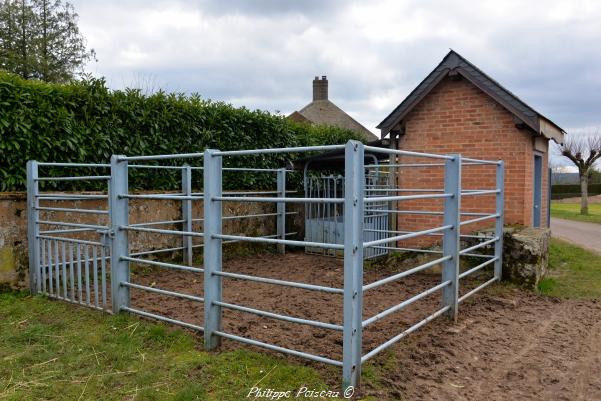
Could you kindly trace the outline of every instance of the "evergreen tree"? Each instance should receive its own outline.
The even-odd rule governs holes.
[[[82,71],[83,64],[95,55],[93,50],[87,51],[85,41],[78,28],[77,21],[78,16],[70,3],[59,0],[2,0],[0,4],[0,68],[17,74],[26,79],[34,78],[52,82],[66,82]]]

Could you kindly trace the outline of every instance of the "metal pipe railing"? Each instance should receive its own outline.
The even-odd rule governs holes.
[[[259,347],[265,348],[270,350],[279,352],[323,363],[331,365],[340,367],[342,366],[342,362],[327,358],[311,354],[304,352],[294,350],[262,342],[231,334],[220,331],[215,331],[214,334],[221,337],[240,342]]]
[[[360,365],[440,315],[457,318],[458,304],[500,278],[504,197],[504,167],[503,162],[464,158],[460,155],[444,155],[366,146],[354,140],[344,145],[286,148],[234,150],[207,150],[201,153],[137,156],[113,156],[110,164],[28,163],[28,212],[32,287],[58,298],[73,301],[77,294],[73,272],[77,271],[80,304],[98,307],[101,294],[104,308],[106,304],[105,261],[110,258],[111,302],[113,312],[124,311],[204,332],[206,350],[217,348],[221,337],[341,367],[344,386],[356,385],[361,374]],[[282,254],[285,246],[326,249],[329,254],[344,254],[344,284],[342,288],[222,271],[222,245],[245,242],[276,245]],[[259,309],[222,300],[222,282],[224,278],[321,292],[342,297],[342,324],[336,324]],[[342,332],[342,361],[335,360],[223,332],[221,328],[222,308],[297,324]],[[331,175],[323,186],[314,188],[304,197],[288,197],[296,191],[286,190],[286,172],[298,172],[284,168],[230,167],[222,166],[224,157],[325,151],[344,154],[344,175]],[[366,319],[362,318],[363,293],[437,266],[443,265],[440,283]],[[437,292],[441,292],[443,307],[367,353],[362,352],[363,329]],[[201,326],[130,307],[130,290],[138,290],[204,303],[204,322]],[[203,297],[130,282],[129,269],[132,263],[203,274]],[[437,255],[435,259],[363,285],[363,260],[395,250]],[[305,212],[316,209],[333,228],[334,232],[316,241],[285,239],[297,233],[286,232],[286,216],[299,214],[285,210],[288,203],[305,203]],[[128,169],[159,169],[181,171],[181,187],[170,193],[130,194],[127,183]],[[129,200],[171,200],[181,202],[181,217],[172,220],[129,223]],[[400,174],[398,169],[444,167],[444,188],[393,187],[386,181]],[[276,190],[223,191],[223,172],[276,173]],[[269,218],[276,217],[277,234],[257,236],[223,234],[223,221]],[[37,187],[43,181],[84,181],[106,180],[108,193],[40,193]],[[493,189],[461,189],[461,166],[495,165],[497,186]],[[181,243],[159,249],[130,252],[128,235],[132,232],[172,235],[181,238]],[[381,221],[403,215],[430,216],[433,221],[442,218],[441,226],[420,230],[404,231]],[[108,216],[110,225],[41,220],[38,214],[43,211]],[[95,168],[110,168],[111,175],[85,175],[65,174],[61,177],[39,177],[37,169],[41,166]],[[248,214],[222,216],[224,202],[275,203],[277,213],[262,209]],[[461,212],[462,196],[495,195],[495,209],[488,212]],[[493,264],[495,273],[494,277],[459,297],[459,281]],[[39,201],[80,201],[109,200],[109,209],[40,206]],[[403,210],[397,206],[401,201],[441,199],[443,210]],[[459,233],[461,227],[489,220],[495,220],[494,236]],[[397,242],[412,239],[427,235],[429,241],[442,241],[442,250],[395,246]],[[183,250],[183,264],[146,259],[150,255]],[[168,166],[143,161],[202,158],[199,166]],[[460,256],[482,258],[483,262],[459,274]],[[87,233],[98,230],[103,240],[95,241],[57,236],[63,234]],[[203,171],[203,181],[198,193],[192,191],[191,178],[193,170]],[[204,248],[203,267],[192,266],[193,249]],[[436,159],[434,163],[399,163],[402,156]],[[192,217],[192,201],[203,200],[203,217]],[[462,238],[474,238],[482,242],[462,250],[459,245]],[[472,252],[494,243],[494,253],[487,255]],[[40,225],[55,225],[66,229],[40,231]],[[180,230],[161,229],[154,226],[179,225]],[[388,154],[387,160],[377,160],[375,153]],[[192,237],[202,237],[202,243],[192,243]],[[305,175],[305,184],[314,177]],[[417,216],[411,223],[420,224]],[[461,216],[472,216],[462,222]]]
[[[452,282],[451,280],[447,280],[402,302],[375,315],[367,319],[362,322],[363,327],[367,327],[367,326],[376,322],[388,316],[393,313],[401,310],[415,302],[416,302],[450,285]]]
[[[328,323],[307,319],[298,318],[279,314],[262,310],[219,301],[215,301],[216,304],[225,308],[248,313],[254,314],[258,316],[271,318],[288,322],[309,325],[315,327],[338,331],[342,331],[343,327],[339,325]]]
[[[461,279],[470,275],[493,263],[497,261],[500,257],[494,257],[490,259],[466,271],[458,275],[459,279]]]

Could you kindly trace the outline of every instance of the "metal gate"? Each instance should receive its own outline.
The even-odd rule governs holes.
[[[328,203],[327,199],[344,198],[344,175],[320,175],[314,176],[305,174],[305,198],[324,199],[325,202],[307,203],[305,207],[305,237],[307,242],[313,242],[335,244],[344,244],[344,216],[343,204],[337,203]],[[389,216],[387,212],[390,201],[372,202],[364,212],[364,228],[363,239],[367,242],[386,238],[389,231]],[[388,171],[383,171],[379,165],[366,166],[365,179],[365,195],[371,197],[386,196],[390,188],[390,183]],[[305,247],[307,253],[332,256],[342,256],[342,250],[312,247]],[[374,247],[365,249],[364,258],[369,259],[388,254],[389,250],[385,247]]]
[[[110,266],[111,248],[109,238],[109,226],[110,220],[107,194],[111,176],[105,175],[85,175],[39,176],[39,169],[43,170],[50,169],[54,172],[68,172],[73,169],[106,169],[110,165],[51,163],[39,163],[32,161],[27,164],[28,182],[28,221],[30,277],[31,288],[50,297],[106,311],[111,309],[110,295],[107,289],[107,282],[110,282]],[[40,191],[46,187],[57,187],[66,182],[73,186],[78,183],[98,181],[96,185],[101,190],[93,193],[61,192],[56,190]],[[78,221],[73,221],[76,216]]]

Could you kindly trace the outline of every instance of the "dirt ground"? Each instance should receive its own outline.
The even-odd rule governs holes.
[[[364,368],[374,371],[376,379],[366,380],[361,393],[384,400],[601,400],[601,302],[562,300],[541,297],[525,291],[494,286],[461,303],[458,323],[454,324],[443,317],[412,334],[366,364]],[[223,293],[224,301],[293,316],[340,324],[342,320],[342,296],[224,278]],[[342,334],[338,332],[264,318],[224,309],[223,331],[336,359],[341,359]],[[224,271],[242,273],[336,287],[342,287],[342,260],[296,253],[283,255],[263,255],[237,258],[224,262]],[[422,319],[440,307],[440,291],[364,329],[364,353]],[[366,292],[364,300],[364,319],[439,283],[441,275],[421,274]],[[202,305],[156,294],[132,290],[132,306],[196,324],[202,324]],[[148,270],[135,273],[132,282],[198,295],[202,295],[202,275],[164,270]],[[408,267],[402,263],[396,266],[365,267],[364,282],[368,283]],[[464,282],[461,289],[462,294],[474,287],[478,282]],[[228,348],[245,346],[225,340],[222,346]],[[324,369],[322,365],[295,359],[319,369]],[[337,385],[338,377],[331,377],[332,384]]]

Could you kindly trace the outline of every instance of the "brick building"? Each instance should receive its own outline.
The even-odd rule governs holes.
[[[549,141],[563,142],[564,131],[549,119],[543,116],[457,53],[451,50],[441,62],[379,125],[382,138],[389,137],[392,146],[401,149],[434,153],[459,153],[466,157],[497,160],[505,160],[505,224],[547,227],[548,221],[549,174],[548,167]],[[443,168],[400,169],[397,176],[399,188],[442,188]],[[464,189],[494,188],[494,166],[467,166],[463,168]],[[440,216],[417,215],[403,215],[397,222],[399,229],[408,230],[422,229],[426,226],[441,225]],[[494,211],[494,197],[463,197],[462,202],[462,211]],[[438,200],[404,202],[402,209],[411,210],[440,209],[442,202]]]

